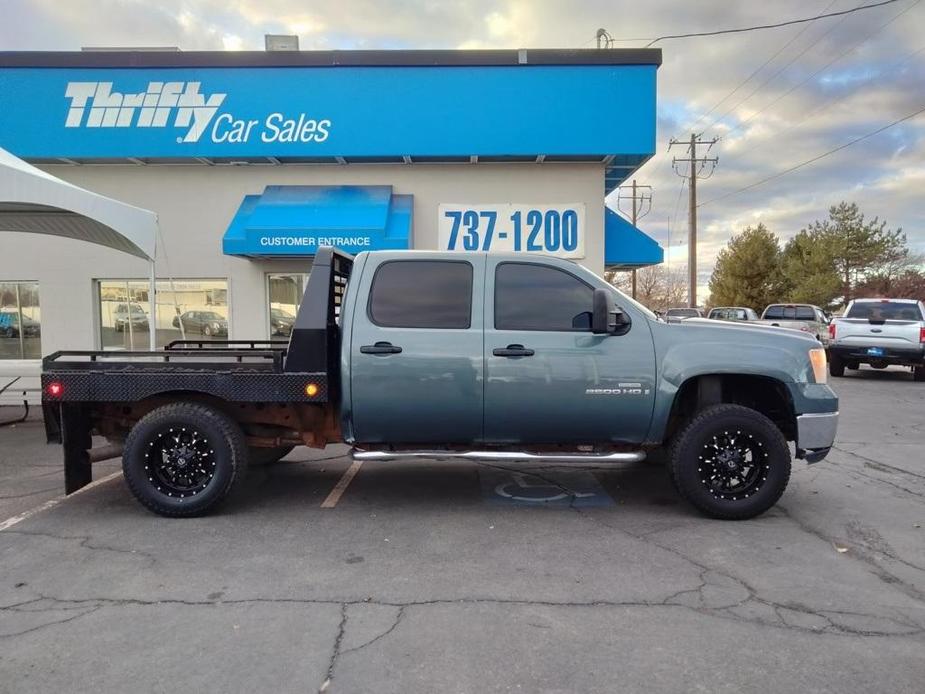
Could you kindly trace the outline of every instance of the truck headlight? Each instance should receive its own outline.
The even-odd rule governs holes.
[[[820,384],[826,384],[828,373],[827,366],[827,357],[824,348],[814,348],[809,350],[809,357],[813,372],[815,383]]]

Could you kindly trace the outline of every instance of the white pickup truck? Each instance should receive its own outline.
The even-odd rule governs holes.
[[[772,304],[767,306],[762,314],[760,322],[767,325],[797,330],[813,336],[825,346],[828,341],[828,330],[829,320],[824,311],[817,306],[808,304]]]
[[[865,363],[876,369],[882,369],[889,365],[908,366],[912,368],[915,381],[925,381],[925,307],[922,302],[912,299],[857,299],[849,303],[843,317],[836,318],[830,323],[828,351],[830,375],[843,377],[845,368],[854,369]]]

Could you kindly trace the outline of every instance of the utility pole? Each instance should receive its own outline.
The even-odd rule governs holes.
[[[652,198],[652,187],[647,185],[639,186],[634,178],[630,186],[621,186],[618,190],[617,206],[620,210],[620,200],[631,200],[631,214],[630,218],[634,227],[637,226],[637,221],[646,215],[651,210]],[[632,284],[632,288],[631,292],[632,298],[636,299],[637,289],[637,281],[636,268],[631,270]],[[622,194],[628,189],[631,193],[628,195]]]
[[[719,138],[714,138],[707,141],[702,140],[702,134],[691,133],[690,140],[686,141],[671,139],[669,143],[669,150],[676,145],[687,145],[689,157],[685,158],[673,158],[672,162],[674,170],[680,176],[689,178],[689,306],[693,308],[697,306],[697,218],[696,214],[697,202],[697,181],[699,177],[705,179],[712,176],[719,157],[697,157],[697,145],[705,145],[709,151]],[[689,165],[689,171],[684,174],[678,164],[686,161]],[[702,175],[704,170],[709,163],[710,169],[708,174]]]

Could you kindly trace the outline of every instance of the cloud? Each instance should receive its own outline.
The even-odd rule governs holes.
[[[880,216],[892,226],[902,226],[916,250],[925,251],[925,206],[920,202],[925,174],[925,115],[828,157],[810,166],[739,194],[726,195],[874,130],[925,105],[925,53],[920,38],[925,28],[925,1],[902,0],[889,6],[807,24],[765,31],[697,39],[660,41],[665,61],[659,71],[657,153],[636,175],[638,182],[655,187],[653,209],[640,225],[664,245],[671,225],[673,263],[686,262],[686,193],[679,196],[683,180],[672,170],[668,139],[689,136],[691,128],[722,138],[710,153],[721,159],[713,177],[700,183],[699,231],[700,285],[703,294],[716,253],[743,226],[762,222],[785,240],[812,221],[826,216],[828,207],[844,199],[855,200],[869,216]],[[7,0],[0,44],[7,50],[73,50],[86,45],[171,45],[187,50],[262,49],[264,33],[298,33],[302,49],[594,47],[596,30],[602,26],[619,39],[767,23],[856,6],[856,0],[752,2],[652,0],[642,3],[625,0],[473,0],[454,2],[431,0],[346,0],[306,2],[295,0]],[[618,47],[640,46],[644,41],[617,42]]]

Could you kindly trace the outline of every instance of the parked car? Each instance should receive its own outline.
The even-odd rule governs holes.
[[[227,320],[215,311],[196,311],[188,311],[179,316],[174,317],[172,323],[174,327],[179,328],[182,320],[184,330],[188,333],[199,333],[206,337],[217,336],[227,336],[228,332]]]
[[[132,330],[147,330],[149,327],[148,315],[139,304],[133,303],[129,304],[118,304],[112,315],[115,331],[122,332],[128,330],[130,321]]]
[[[675,308],[669,308],[665,314],[665,320],[670,323],[674,323],[691,318],[703,318],[704,314],[702,310],[698,308],[677,307]]]
[[[717,307],[710,310],[707,317],[714,320],[736,321],[743,322],[760,320],[757,314],[752,308],[742,307]]]
[[[856,369],[863,363],[880,370],[890,365],[911,366],[915,381],[925,381],[925,307],[922,302],[911,299],[888,299],[857,299],[849,302],[843,317],[834,318],[829,326],[829,342],[828,349],[830,375],[843,377],[845,368]]]
[[[13,338],[19,338],[21,332],[23,337],[39,337],[41,332],[41,326],[39,322],[25,315],[20,316],[20,312],[15,310],[9,311],[0,311],[0,337]]]
[[[828,344],[828,330],[829,318],[820,307],[808,304],[791,304],[772,304],[766,307],[761,317],[760,321],[765,324],[800,331],[811,335],[824,345]]]
[[[278,336],[290,336],[295,320],[295,316],[279,308],[270,308],[270,315],[271,334]]]
[[[130,491],[148,509],[165,516],[192,516],[207,512],[246,480],[245,469],[257,449],[282,457],[295,445],[351,444],[357,461],[421,458],[581,462],[641,461],[654,446],[667,447],[672,481],[681,495],[706,515],[727,519],[748,519],[772,507],[784,491],[791,473],[790,440],[798,457],[813,463],[825,457],[833,444],[838,421],[838,398],[828,386],[825,350],[801,333],[720,322],[688,321],[669,326],[585,268],[565,259],[537,255],[408,251],[362,252],[354,258],[330,248],[319,248],[288,346],[265,343],[226,346],[184,345],[179,356],[167,348],[157,361],[146,352],[57,352],[43,361],[43,404],[49,440],[63,443],[66,489],[71,492],[91,481],[90,433],[99,433],[123,449],[123,471]]]

